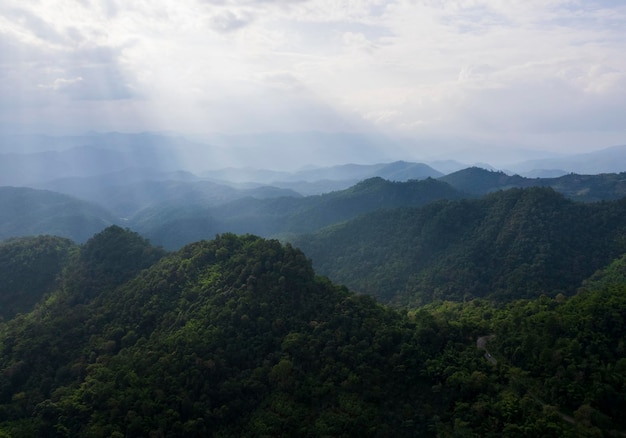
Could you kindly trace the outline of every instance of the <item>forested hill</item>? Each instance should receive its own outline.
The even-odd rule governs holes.
[[[584,202],[590,202],[604,200],[615,200],[626,196],[626,172],[591,175],[569,174],[554,178],[527,178],[516,175],[508,175],[500,171],[491,171],[476,167],[471,167],[437,178],[459,190],[476,195],[481,195],[496,191],[512,188],[549,187],[571,199]]]
[[[14,436],[285,436],[390,435],[411,436],[428,426],[422,410],[425,380],[415,368],[424,359],[410,321],[364,296],[358,297],[315,276],[309,262],[298,249],[250,236],[224,235],[211,242],[198,242],[163,258],[135,234],[112,227],[83,245],[74,267],[67,270],[63,288],[51,296],[33,312],[9,321],[0,332],[0,428]],[[151,260],[151,268],[138,270]]]
[[[66,192],[83,200],[51,191],[0,186],[0,239],[38,234],[59,235],[81,243],[110,224],[121,224],[137,231],[155,243],[169,249],[177,249],[188,243],[226,232],[241,234],[249,233],[265,237],[288,239],[295,234],[309,233],[378,209],[422,206],[437,200],[477,197],[494,191],[516,187],[549,187],[571,199],[584,202],[619,199],[626,196],[626,174],[580,175],[569,174],[559,178],[524,178],[477,168],[469,168],[441,178],[395,182],[376,177],[364,180],[349,188],[314,196],[302,196],[292,190],[269,187],[235,188],[206,181],[185,172],[157,172],[146,169],[136,169],[88,178],[71,178],[50,183],[46,186]],[[389,175],[399,177],[414,167],[410,162],[388,164]]]
[[[111,226],[85,243],[68,260],[57,289],[32,311],[0,324],[0,436],[20,437],[259,436],[401,436],[534,436],[549,437],[620,436],[626,428],[623,412],[626,407],[625,353],[622,329],[625,319],[624,258],[590,279],[577,296],[517,301],[502,307],[480,300],[461,303],[440,302],[405,315],[316,276],[306,256],[294,247],[252,236],[224,235],[189,245],[174,253],[165,254],[135,233]]]
[[[444,425],[439,436],[490,436],[617,437],[626,436],[626,352],[623,329],[626,318],[626,257],[622,257],[587,280],[571,299],[561,295],[551,298],[544,296],[531,300],[519,300],[500,307],[479,299],[464,303],[443,302],[412,312],[417,325],[427,324],[432,328],[433,340],[445,338],[443,352],[429,363],[428,373],[440,381],[434,388],[441,398],[448,400],[448,408],[442,418]],[[485,371],[473,363],[477,346],[482,360],[491,363],[495,372]],[[490,334],[478,337],[471,348],[461,340],[464,335],[477,333]],[[500,433],[494,433],[495,424],[501,424]]]
[[[351,289],[376,296],[384,302],[416,305],[436,299],[451,299],[458,300],[485,297],[501,300],[536,297],[542,294],[553,296],[560,292],[571,294],[582,280],[626,251],[626,200],[587,204],[572,202],[548,188],[513,189],[492,194],[480,199],[437,202],[424,207],[379,211],[292,241],[312,259],[317,270],[334,281],[348,285]]]
[[[0,320],[9,319],[19,312],[29,312],[44,295],[53,292],[58,286],[57,279],[69,261],[69,257],[78,248],[73,242],[64,238],[48,236],[40,236],[36,237],[27,237],[0,242]]]
[[[241,234],[250,233],[266,237],[271,237],[286,233],[312,232],[328,225],[353,218],[361,214],[384,208],[393,208],[403,206],[421,206],[433,201],[443,199],[460,199],[463,194],[445,183],[430,178],[422,181],[392,182],[378,177],[365,180],[348,189],[320,195],[297,198],[293,197],[285,197],[265,199],[251,198],[241,199],[215,207],[208,207],[202,204],[165,203],[156,205],[137,214],[129,223],[131,227],[147,237],[152,241],[167,248],[178,248],[184,244],[212,236],[219,233],[230,232]]]
[[[0,187],[0,241],[12,237],[44,234],[62,236],[82,243],[95,233],[116,222],[114,217],[101,207],[63,194],[49,191],[18,187]]]

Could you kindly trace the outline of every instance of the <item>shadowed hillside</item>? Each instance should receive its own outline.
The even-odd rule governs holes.
[[[296,238],[292,241],[312,258],[319,272],[358,291],[374,295],[386,302],[418,304],[436,299],[469,299],[475,297],[488,297],[500,300],[546,295],[553,296],[560,292],[570,293],[584,279],[626,250],[626,200],[586,204],[571,202],[549,188],[513,189],[492,194],[481,199],[437,202],[421,208],[380,211],[323,230],[313,235]]]
[[[113,216],[101,207],[69,196],[53,192],[26,188],[6,187],[0,187],[0,240],[12,237],[45,234],[65,237],[75,241],[82,242],[100,230],[116,222]]]

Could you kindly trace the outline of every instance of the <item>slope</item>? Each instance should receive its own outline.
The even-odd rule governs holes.
[[[625,425],[622,413],[626,403],[623,338],[625,261],[624,257],[590,279],[576,296],[521,300],[500,307],[478,299],[465,303],[442,302],[412,311],[408,318],[363,296],[356,296],[315,275],[304,255],[293,247],[251,236],[223,235],[212,241],[198,242],[165,256],[135,233],[111,226],[84,244],[63,275],[62,288],[31,312],[0,326],[0,434],[15,437],[46,436],[489,436],[543,436],[550,437],[619,436]],[[475,339],[491,333],[487,346],[497,362],[486,360]]]
[[[195,243],[162,259],[135,275],[148,261],[144,251],[152,251],[135,234],[114,228],[97,235],[82,248],[78,268],[71,270],[64,289],[51,297],[34,312],[9,322],[1,332],[0,368],[4,376],[0,390],[0,429],[15,436],[144,436],[151,435],[186,436],[257,436],[388,435],[412,436],[426,427],[423,411],[405,407],[421,405],[422,378],[413,369],[423,358],[410,322],[366,297],[357,297],[315,276],[304,255],[291,247],[249,236],[224,235],[213,241]],[[118,262],[117,253],[127,254],[123,263]]]
[[[400,304],[428,302],[434,299],[466,299],[474,297],[488,297],[500,300],[546,295],[553,296],[560,292],[571,293],[582,280],[626,250],[626,200],[590,204],[574,203],[545,187],[498,192],[477,200],[442,201],[417,209],[403,209],[377,212],[321,231],[316,234],[294,238],[292,243],[302,248],[313,260],[320,273],[357,291],[374,295],[383,301]]]
[[[132,228],[137,230],[154,242],[169,248],[177,248],[192,241],[210,237],[220,233],[231,232],[242,234],[250,233],[266,237],[313,231],[334,223],[344,221],[365,213],[379,209],[403,206],[420,206],[439,199],[459,199],[462,195],[448,185],[431,179],[401,183],[386,181],[381,178],[370,178],[348,189],[316,196],[297,197],[278,197],[262,199],[248,197],[213,207],[204,204],[188,203],[181,205],[177,203],[165,203],[145,209],[133,217],[129,223]]]
[[[65,195],[49,191],[15,187],[0,187],[0,240],[12,237],[45,234],[65,237],[78,242],[83,242],[92,235],[115,222],[111,214],[102,208],[90,203]]]
[[[440,353],[430,355],[425,373],[438,383],[433,388],[443,407],[438,413],[438,436],[485,436],[616,437],[626,435],[626,420],[623,413],[626,408],[626,354],[622,329],[626,316],[626,258],[621,257],[586,281],[575,295],[569,298],[558,294],[554,299],[543,296],[530,300],[520,300],[501,305],[478,299],[463,303],[441,302],[410,312],[420,330],[430,330],[432,342],[440,347]]]
[[[77,248],[72,241],[63,238],[48,236],[39,236],[37,237],[27,237],[0,242],[0,319],[10,319],[18,313],[31,311],[36,303],[40,301],[43,296],[54,291],[57,287],[57,280],[68,261],[70,254]]]
[[[516,171],[522,173],[539,169],[562,169],[568,172],[572,172],[582,174],[595,174],[621,172],[625,171],[624,164],[626,161],[626,145],[618,145],[591,152],[564,156],[565,157],[525,161],[507,167]]]
[[[508,175],[502,172],[491,171],[476,167],[472,167],[458,171],[442,177],[438,179],[447,183],[458,190],[477,195],[481,195],[499,190],[503,190],[515,187],[519,188],[538,187],[550,187],[569,198],[577,201],[590,202],[604,200],[614,200],[626,196],[626,173],[609,173],[594,175],[569,174],[554,178],[525,178],[518,175]]]

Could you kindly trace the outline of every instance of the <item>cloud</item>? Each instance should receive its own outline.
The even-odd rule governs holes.
[[[249,14],[237,14],[229,10],[226,10],[214,15],[209,18],[210,27],[217,32],[228,33],[245,27],[251,23],[253,19]]]
[[[318,129],[376,129],[403,136],[450,136],[508,141],[513,138],[563,138],[564,133],[603,130],[626,138],[626,127],[619,123],[626,107],[626,57],[626,6],[613,1],[527,0],[366,0],[338,2],[334,0],[202,0],[134,2],[111,0],[31,2],[5,1],[0,6],[0,42],[3,54],[0,64],[0,116],[4,127],[18,114],[33,127],[42,122],[43,107],[67,111],[68,123],[79,120],[83,129],[96,129],[98,107],[106,116],[108,125],[129,126],[133,120],[138,128],[200,129],[228,130],[313,128]],[[78,109],[94,116],[76,118]]]

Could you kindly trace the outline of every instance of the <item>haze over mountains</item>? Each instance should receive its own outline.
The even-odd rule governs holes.
[[[331,1],[327,0],[47,1],[2,0],[0,14],[0,438],[347,437],[626,438],[626,9],[624,1],[381,0]]]
[[[150,169],[156,172],[188,171],[200,176],[239,182],[256,182],[265,184],[279,181],[360,180],[373,175],[394,179],[394,175],[378,174],[376,168],[336,167],[352,163],[362,165],[378,165],[400,161],[427,164],[442,175],[480,163],[480,167],[492,168],[512,173],[540,175],[536,172],[550,172],[550,176],[558,176],[553,172],[590,174],[622,172],[626,146],[612,146],[589,153],[558,156],[548,152],[512,150],[486,153],[478,147],[453,156],[442,157],[435,146],[424,144],[400,145],[397,141],[379,136],[356,134],[305,133],[296,134],[260,134],[256,136],[227,137],[218,144],[188,139],[176,135],[147,133],[141,134],[93,133],[82,136],[55,137],[45,136],[5,136],[0,139],[0,185],[42,184],[56,179],[100,175],[135,168]]]
[[[486,162],[472,167],[452,160],[427,163],[397,159],[290,169],[255,166],[216,167],[220,150],[168,136],[111,134],[92,143],[51,151],[6,155],[0,192],[0,436],[204,436],[217,432],[221,436],[463,436],[617,436],[624,430],[623,409],[626,404],[626,359],[621,328],[625,320],[626,172],[580,174],[569,171],[577,166],[598,169],[622,168],[624,146],[557,161],[533,162],[532,178],[497,169]]]
[[[502,171],[490,171],[451,160],[426,163],[400,160],[367,164],[368,160],[399,153],[397,148],[384,151],[384,139],[345,134],[267,135],[256,151],[276,160],[274,168],[251,167],[259,157],[250,154],[246,167],[220,167],[226,149],[166,134],[127,134],[111,133],[69,137],[32,136],[4,138],[3,150],[23,148],[29,152],[3,154],[0,161],[0,185],[24,188],[3,188],[2,204],[4,220],[1,230],[3,238],[35,234],[55,234],[81,242],[105,226],[114,223],[139,231],[157,244],[173,248],[223,232],[252,233],[267,237],[287,238],[296,234],[314,232],[326,226],[383,208],[418,207],[438,199],[454,199],[479,196],[495,191],[515,187],[550,187],[571,199],[585,202],[620,198],[626,194],[624,174],[607,172],[621,170],[626,156],[626,147],[612,147],[594,153],[520,163],[534,174],[564,175],[550,178],[529,178]],[[363,162],[275,171],[291,158],[281,155],[286,151],[301,153],[303,149],[320,156],[320,150],[334,150],[340,145]],[[252,137],[240,136],[229,147],[244,156]],[[571,174],[577,169],[595,170],[591,175]],[[22,215],[26,206],[32,204],[33,210]]]

